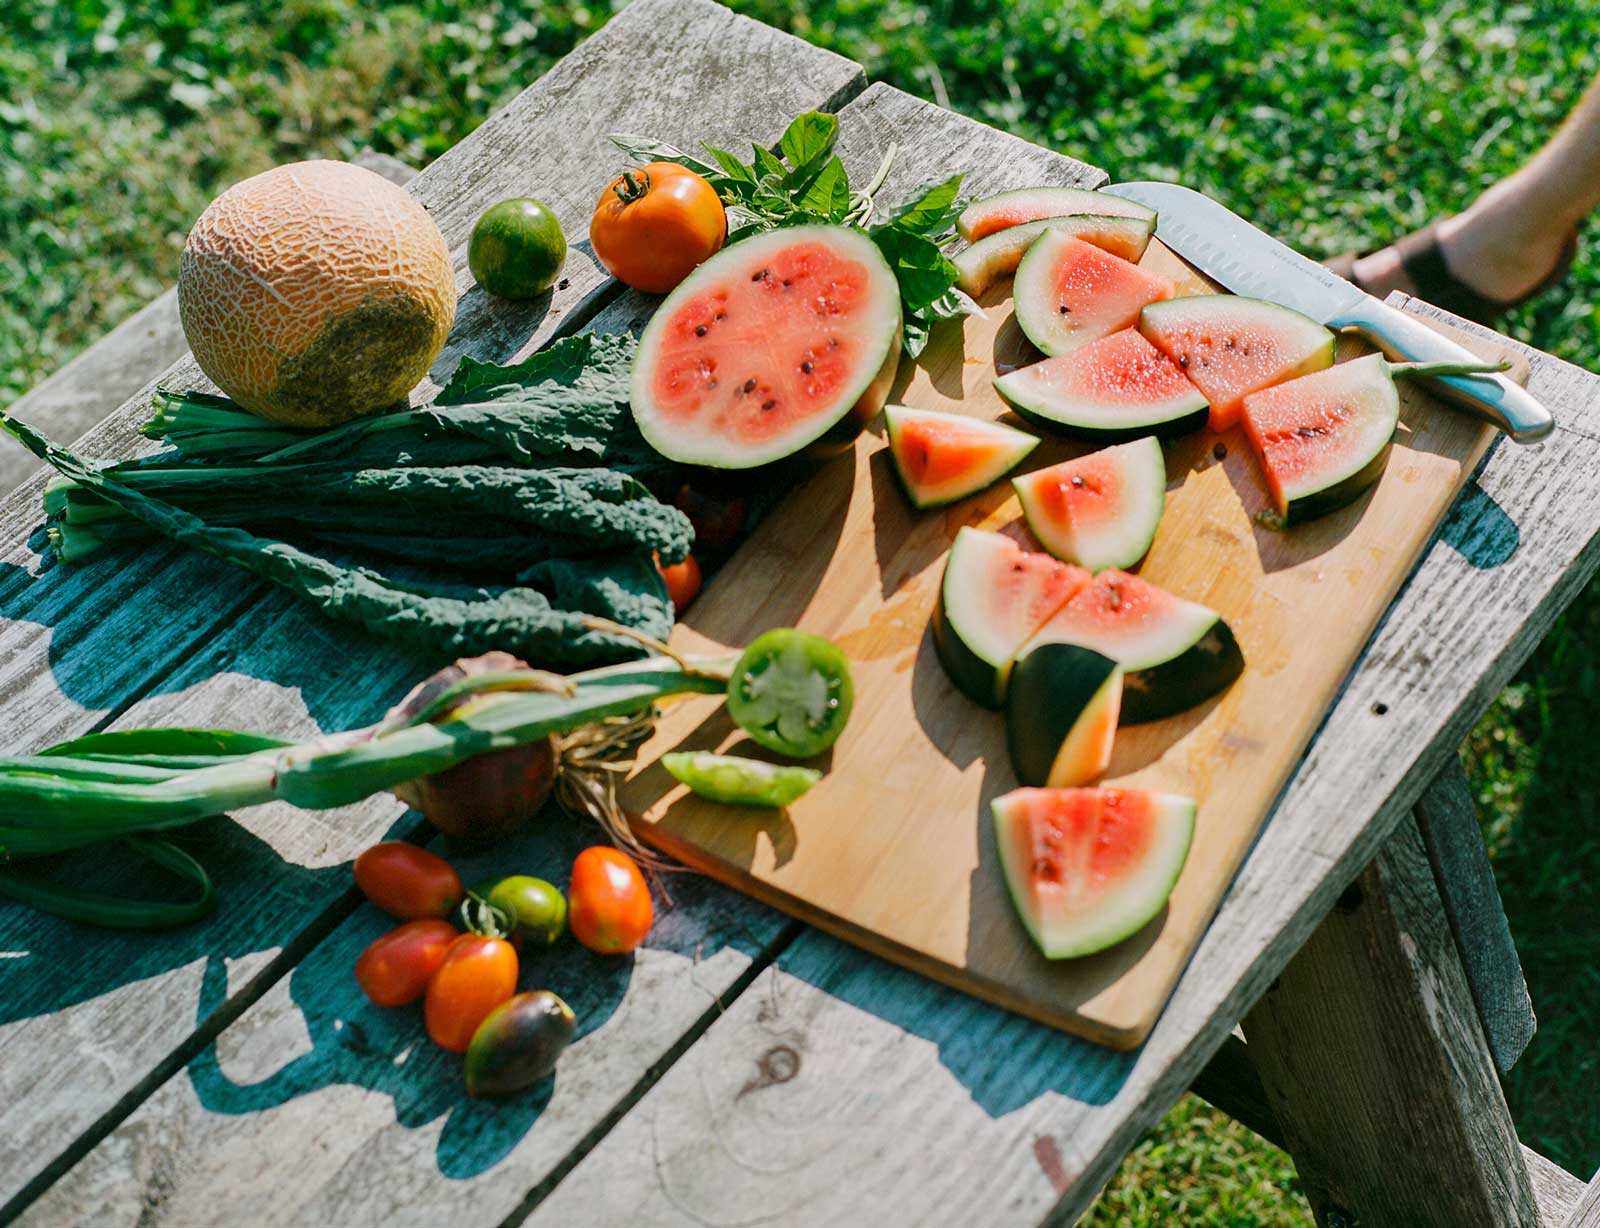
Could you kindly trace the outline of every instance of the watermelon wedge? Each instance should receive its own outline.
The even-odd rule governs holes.
[[[1021,784],[1064,788],[1087,784],[1101,776],[1110,762],[1118,722],[1124,675],[1119,664],[1098,653],[1075,645],[1048,643],[1020,658],[1013,669],[1006,700],[1007,743],[1012,766]]]
[[[1047,959],[1073,958],[1101,951],[1136,933],[1161,912],[1178,880],[1192,843],[1197,808],[1193,800],[1173,794],[1116,788],[1020,788],[991,802],[1001,867],[1020,920]]]
[[[1176,290],[1172,282],[1062,230],[1047,230],[1030,246],[1017,268],[1014,289],[1015,321],[1034,346],[1048,356],[1066,354],[1136,322],[1145,305],[1171,298]]]
[[[1131,442],[1107,448],[1015,478],[1012,483],[1031,531],[1050,554],[1093,571],[1132,567],[1150,550],[1165,505],[1166,465],[1160,445],[1152,435]]]
[[[997,391],[1021,416],[1033,422],[1062,427],[1084,438],[1117,441],[1152,433],[1165,439],[1203,427],[1208,418],[1208,401],[1174,362],[1132,328],[1118,331],[1071,352],[1011,371],[993,381]]]
[[[1213,430],[1224,430],[1237,423],[1245,394],[1331,366],[1334,354],[1334,334],[1300,312],[1264,301],[1229,295],[1201,295],[1152,304],[1140,315],[1139,331],[1173,360],[1210,402],[1210,424]]]
[[[1108,193],[1070,187],[1039,187],[1008,191],[971,203],[958,217],[956,227],[960,237],[969,242],[976,242],[991,234],[1041,219],[1072,215],[1123,216],[1155,223],[1156,212],[1143,205]]]
[[[1399,397],[1384,356],[1375,353],[1245,396],[1242,421],[1259,459],[1282,523],[1287,526],[1320,516],[1351,503],[1380,479],[1387,463],[1399,417]]]
[[[1122,724],[1136,724],[1162,719],[1199,704],[1230,685],[1243,670],[1244,658],[1231,629],[1215,610],[1180,598],[1139,577],[1116,569],[1098,573],[1040,626],[1020,651],[1022,656],[1049,642],[1063,642],[1090,648],[1121,663],[1126,672],[1121,714]]]
[[[761,234],[724,249],[697,268],[664,300],[643,332],[631,379],[632,410],[644,438],[665,457],[682,463],[724,468],[749,468],[777,461],[803,450],[845,447],[883,404],[897,367],[901,325],[900,295],[895,275],[873,241],[859,231],[843,226],[799,226]]]
[[[997,422],[965,415],[890,405],[884,411],[890,453],[895,472],[915,508],[933,507],[960,500],[999,481],[1038,445],[1038,437]]]
[[[1026,223],[994,233],[956,254],[952,259],[958,271],[958,286],[973,297],[982,296],[998,279],[1014,272],[1028,249],[1043,233],[1058,230],[1075,236],[1125,260],[1136,261],[1141,258],[1154,231],[1154,218],[1089,215],[1072,215]]]
[[[1012,538],[966,526],[959,531],[947,559],[933,625],[934,642],[940,660],[953,684],[976,703],[996,710],[1002,706],[1014,659],[1024,642],[1090,578],[1086,571],[1061,563],[1044,554],[1024,551]]]

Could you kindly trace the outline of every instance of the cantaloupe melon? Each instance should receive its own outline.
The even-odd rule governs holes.
[[[433,364],[453,324],[457,293],[449,251],[440,230],[415,198],[375,173],[347,163],[319,160],[281,166],[233,185],[206,208],[188,237],[181,260],[178,291],[183,330],[200,367],[230,398],[267,419],[295,426],[315,427],[335,424],[401,402]]]

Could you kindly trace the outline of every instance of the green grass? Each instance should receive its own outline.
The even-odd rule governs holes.
[[[1600,0],[1546,0],[1493,7],[1464,0],[1358,0],[1330,6],[1271,0],[1251,8],[1222,0],[935,2],[844,0],[739,0],[735,6],[864,62],[869,74],[1130,177],[1180,177],[1320,254],[1381,241],[1462,206],[1544,140],[1595,71]],[[23,391],[172,281],[186,225],[226,183],[277,161],[375,146],[420,165],[451,145],[607,17],[609,6],[450,0],[287,0],[279,5],[11,0],[0,20],[0,238],[0,402]],[[1524,1139],[1580,1173],[1600,1162],[1600,1065],[1589,1022],[1600,1016],[1600,977],[1591,961],[1600,924],[1600,761],[1586,741],[1600,691],[1600,598],[1587,591],[1473,733],[1465,752],[1542,1029],[1507,1088]],[[1099,1228],[1177,1223],[1245,1227],[1310,1224],[1284,1156],[1188,1099],[1135,1152],[1090,1221]],[[1507,331],[1590,368],[1600,346],[1600,262],[1585,252],[1565,290],[1516,313]]]

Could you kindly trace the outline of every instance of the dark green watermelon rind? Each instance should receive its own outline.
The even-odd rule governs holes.
[[[1358,471],[1319,491],[1288,501],[1286,506],[1279,509],[1284,527],[1288,527],[1321,517],[1354,503],[1379,482],[1385,472],[1392,450],[1393,438],[1392,434],[1389,441]]]
[[[1230,627],[1219,615],[1205,633],[1168,660],[1125,674],[1120,723],[1126,725],[1149,723],[1176,715],[1200,704],[1226,689],[1242,674],[1245,662],[1241,649]]]
[[[958,502],[988,488],[1001,480],[1026,458],[1040,442],[1037,437],[1028,437],[1026,442],[1019,438],[1015,450],[1003,464],[974,474],[971,484],[943,497],[926,497],[919,491],[902,470],[895,448],[898,441],[891,406],[885,409],[885,429],[890,439],[890,465],[902,490],[913,507],[919,510],[929,510]],[[1019,436],[1026,434],[1000,423],[992,423]],[[912,410],[919,414],[933,413],[938,411]]]
[[[1061,749],[1119,671],[1120,665],[1096,651],[1065,643],[1043,644],[1019,659],[1013,667],[1006,699],[1007,746],[1013,769],[1020,784],[1046,787]]]
[[[994,710],[1002,709],[1013,661],[990,662],[973,650],[949,619],[942,591],[933,619],[933,638],[938,658],[952,684],[976,704]]]
[[[1064,429],[1075,437],[1094,442],[1112,443],[1127,442],[1139,437],[1152,434],[1163,440],[1189,434],[1204,427],[1209,417],[1209,405],[1203,399],[1198,409],[1185,409],[1176,416],[1141,418],[1125,428],[1107,428],[1086,426],[1069,418],[1070,411],[1059,411],[1053,415],[1038,407],[1025,404],[1001,388],[998,379],[994,386],[1021,419],[1033,425],[1056,431]]]

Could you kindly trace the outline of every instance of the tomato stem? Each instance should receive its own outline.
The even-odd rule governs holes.
[[[613,190],[624,205],[632,203],[644,197],[650,190],[650,178],[647,172],[641,169],[636,172],[631,168],[624,171],[621,177],[613,186]]]

